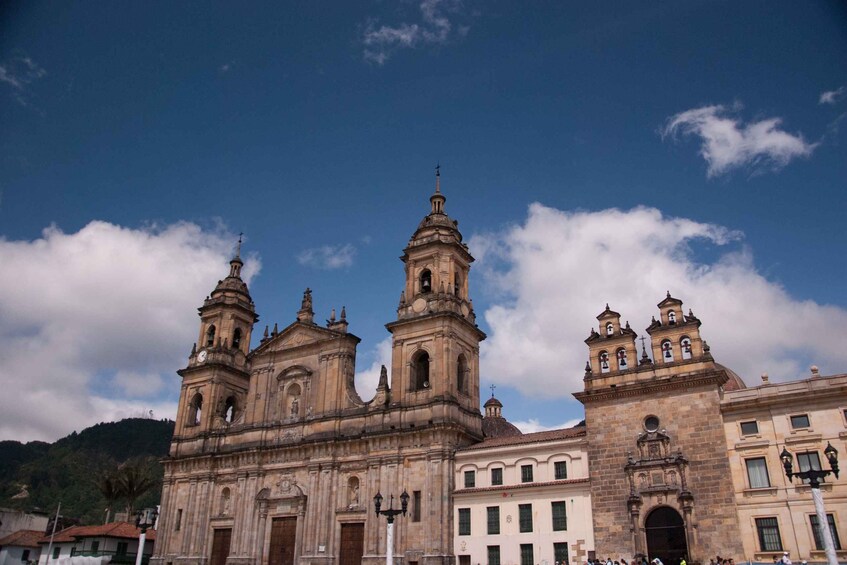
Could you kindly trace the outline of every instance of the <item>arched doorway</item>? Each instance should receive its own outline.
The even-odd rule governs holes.
[[[647,516],[645,524],[648,553],[650,560],[657,557],[666,565],[677,565],[681,558],[688,556],[686,533],[683,520],[679,513],[672,508],[664,506],[655,509]]]

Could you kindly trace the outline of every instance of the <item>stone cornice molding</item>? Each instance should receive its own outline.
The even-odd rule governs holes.
[[[665,391],[699,387],[710,385],[723,385],[730,379],[724,371],[710,371],[702,374],[686,374],[660,378],[656,380],[642,381],[631,383],[624,383],[617,385],[610,385],[599,390],[592,390],[573,393],[574,397],[582,403],[593,402],[623,397],[631,397]]]

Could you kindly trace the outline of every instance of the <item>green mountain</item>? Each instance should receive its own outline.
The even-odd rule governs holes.
[[[159,461],[167,455],[174,428],[174,421],[134,418],[112,423],[101,423],[61,439],[52,444],[41,442],[0,441],[0,507],[28,510],[38,509],[47,513],[55,512],[57,504],[62,502],[62,516],[78,519],[82,525],[103,523],[108,504],[98,485],[98,479],[131,467],[152,478],[155,485],[134,503],[135,509],[157,505],[160,498],[163,470]],[[128,500],[119,498],[113,505],[113,512],[125,509]]]

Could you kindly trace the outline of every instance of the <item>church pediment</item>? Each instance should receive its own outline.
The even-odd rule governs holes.
[[[297,321],[287,327],[276,335],[270,337],[265,341],[254,351],[254,355],[258,353],[266,353],[272,351],[281,351],[294,348],[311,345],[344,336],[352,336],[351,334],[343,333],[323,328],[313,324]]]

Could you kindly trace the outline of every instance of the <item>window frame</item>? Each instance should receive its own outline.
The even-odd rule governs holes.
[[[534,565],[534,544],[529,543],[527,544],[520,544],[520,565]]]
[[[568,476],[567,469],[567,461],[563,460],[554,462],[554,480],[567,480]],[[560,474],[560,470],[562,471]]]
[[[475,488],[475,482],[476,470],[470,470],[468,471],[464,471],[464,488]]]
[[[498,545],[487,545],[487,551],[488,565],[500,565],[501,561],[500,546]]]
[[[471,536],[471,508],[458,508],[458,536]]]
[[[498,467],[493,469],[492,467],[490,477],[492,487],[493,486],[503,486],[503,467]],[[495,471],[497,476],[495,478]]]
[[[533,529],[533,518],[532,503],[518,504],[519,516],[519,533],[532,533]]]
[[[533,464],[528,464],[526,465],[521,465],[521,483],[530,483],[534,482]]]
[[[567,506],[566,501],[551,501],[552,531],[567,531]],[[558,508],[560,511],[556,512]]]
[[[553,542],[553,549],[554,561],[555,565],[567,565],[569,562],[569,548],[567,542]],[[563,550],[565,558],[564,560],[559,560],[558,557],[561,550]]]
[[[739,422],[740,436],[751,436],[760,434],[759,428],[757,420],[749,420],[745,421]],[[755,427],[755,431],[745,431],[744,426],[752,423]]]
[[[758,541],[759,541],[760,551],[783,551],[783,546],[779,526],[779,522],[776,516],[755,517],[755,522]],[[776,545],[772,546],[773,539],[767,540],[768,534],[776,537]],[[765,528],[771,528],[769,532],[765,531]],[[765,524],[765,521],[772,521],[772,523]]]
[[[808,413],[801,413],[799,414],[795,414],[789,415],[789,422],[792,430],[803,430],[811,428],[811,420]],[[806,425],[799,425],[795,423],[795,419],[799,419],[800,418],[805,418]]]
[[[817,514],[809,514],[810,525],[812,532],[813,542],[817,551],[824,551],[824,545],[823,538],[816,523],[817,521]],[[837,529],[837,524],[832,513],[826,513],[827,522],[829,527],[834,547],[838,551],[842,550],[841,544]]]
[[[796,453],[796,458],[798,470],[801,472],[811,470],[822,470],[821,459],[819,453],[814,450]],[[803,479],[803,484],[810,484],[810,479]],[[821,476],[818,480],[822,483],[825,482],[825,477]],[[802,464],[801,460],[805,459],[808,463],[808,466]],[[815,464],[811,464],[814,459]]]
[[[767,464],[767,458],[763,456],[759,457],[744,458],[745,465],[745,469],[747,476],[748,484],[751,489],[771,488],[772,486],[769,475],[769,472]],[[758,484],[754,485],[753,477],[751,474],[751,462],[761,462],[764,470],[766,484]]]
[[[486,507],[487,527],[486,531],[488,535],[499,535],[501,530],[500,525],[500,506],[490,506]]]
[[[413,490],[413,494],[412,503],[413,501],[412,517],[411,522],[420,522],[422,514],[422,492],[419,490]]]

